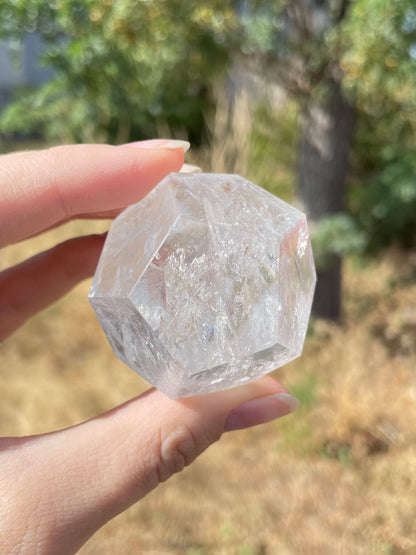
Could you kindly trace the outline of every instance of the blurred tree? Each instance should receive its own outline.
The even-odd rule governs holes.
[[[229,0],[214,0],[208,3],[186,2],[179,0],[106,0],[99,2],[92,0],[58,0],[47,2],[40,0],[0,0],[0,38],[12,39],[16,45],[27,32],[39,33],[45,44],[41,62],[54,70],[54,78],[39,90],[23,91],[18,100],[2,115],[1,128],[3,132],[38,131],[56,140],[121,142],[166,132],[173,133],[189,130],[194,141],[201,140],[200,134],[204,127],[203,114],[211,102],[209,87],[225,67],[232,43],[236,35],[236,19]]]
[[[359,115],[352,161],[351,193],[349,197],[350,210],[367,239],[367,249],[373,253],[394,242],[407,247],[414,245],[416,234],[416,20],[416,5],[414,0],[357,0],[338,37],[330,37],[329,44],[342,51],[341,64],[344,75],[344,87],[348,94],[353,95],[356,99]]]
[[[390,238],[409,237],[410,229],[415,230],[410,218],[416,207],[415,164],[411,155],[411,145],[416,136],[415,118],[416,64],[416,13],[413,0],[273,0],[240,2],[248,40],[245,50],[254,60],[265,57],[269,69],[298,100],[302,108],[298,165],[299,194],[317,239],[318,283],[314,304],[315,315],[335,319],[339,318],[341,302],[341,256],[349,250],[384,244]],[[354,218],[341,214],[346,204],[346,184],[351,146],[353,146],[353,186],[349,204]],[[353,143],[353,133],[356,122],[358,132]]]
[[[338,53],[327,46],[327,35],[342,24],[347,15],[350,0],[304,0],[261,2],[254,0],[255,11],[247,17],[249,38],[266,54],[270,71],[276,73],[287,89],[298,98],[302,107],[300,125],[300,138],[298,158],[298,193],[303,207],[308,215],[310,225],[312,229],[326,216],[336,214],[344,210],[348,161],[355,120],[355,106],[344,94],[342,87],[343,74]],[[341,304],[341,256],[333,253],[321,258],[321,264],[318,268],[318,279],[313,308],[315,315],[333,319],[339,319]],[[266,32],[258,33],[259,26]]]

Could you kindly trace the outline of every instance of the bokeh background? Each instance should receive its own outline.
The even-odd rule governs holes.
[[[104,142],[114,144],[159,136],[190,140],[193,145],[187,160],[213,172],[237,172],[305,210],[309,218],[319,279],[312,320],[302,358],[275,373],[302,402],[300,411],[277,422],[226,436],[195,463],[99,531],[80,552],[84,555],[126,554],[195,555],[352,555],[416,553],[416,36],[416,8],[413,0],[213,0],[206,2],[171,0],[54,0],[0,0],[0,152],[74,142]],[[0,346],[0,433],[6,435],[39,433],[79,423],[147,389],[147,384],[115,358],[87,302],[89,283],[81,283],[65,298],[37,316]],[[110,222],[74,222],[0,252],[0,270],[72,236],[106,230]]]

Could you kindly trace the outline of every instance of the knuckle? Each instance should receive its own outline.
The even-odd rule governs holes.
[[[158,477],[160,483],[166,480],[173,474],[181,471],[195,460],[209,445],[218,440],[221,434],[216,431],[207,431],[195,433],[191,428],[185,425],[181,425],[167,436],[160,444],[159,464],[157,470]]]

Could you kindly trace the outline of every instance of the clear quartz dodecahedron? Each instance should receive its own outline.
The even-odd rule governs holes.
[[[95,275],[89,297],[95,312],[117,356],[152,384],[172,398],[201,394],[237,386],[269,372],[299,356],[302,350],[310,312],[316,278],[306,219],[301,212],[236,174],[170,174],[140,202],[126,209],[112,224]]]

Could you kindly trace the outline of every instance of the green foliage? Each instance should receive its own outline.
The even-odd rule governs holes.
[[[204,111],[210,107],[209,86],[225,67],[230,47],[236,35],[236,20],[229,1],[216,0],[207,4],[177,0],[107,0],[100,2],[89,0],[57,0],[50,2],[39,0],[0,0],[0,37],[13,39],[16,43],[27,32],[37,31],[47,44],[41,60],[43,64],[53,69],[55,78],[40,90],[25,91],[20,95],[20,99],[5,112],[1,121],[1,128],[4,132],[38,130],[50,137],[62,140],[119,142],[156,134],[160,125],[172,132],[179,129],[200,130]]]
[[[321,456],[324,458],[333,459],[337,459],[339,463],[346,467],[353,465],[353,460],[351,450],[351,446],[347,444],[335,445],[329,443],[324,445],[321,451]]]
[[[416,7],[413,0],[358,0],[352,4],[349,16],[343,23],[337,35],[332,34],[328,41],[328,46],[340,54],[340,64],[344,74],[343,84],[346,90],[356,98],[359,109],[375,117],[389,118],[394,114],[394,120],[390,119],[390,123],[409,123],[413,128],[416,123]]]
[[[329,44],[342,46],[341,66],[344,72],[344,85],[347,93],[356,99],[359,115],[353,158],[352,184],[349,205],[358,225],[367,238],[368,251],[374,252],[393,242],[397,242],[407,247],[415,240],[416,185],[416,8],[412,0],[357,0],[343,25],[341,35],[332,38]]]
[[[367,240],[367,251],[375,252],[395,242],[406,248],[414,245],[416,234],[416,157],[414,149],[392,142],[392,144],[381,144],[377,154],[371,160],[371,169],[364,169],[355,176],[352,184],[350,198],[350,207],[355,219]],[[360,160],[361,166],[368,162],[368,155],[363,149],[360,154]]]
[[[315,253],[321,265],[333,254],[343,254],[360,251],[375,252],[394,241],[407,246],[415,241],[416,187],[416,8],[414,0],[357,0],[353,2],[312,0],[272,1],[252,0],[249,11],[243,19],[248,46],[244,48],[249,54],[265,57],[301,105],[317,99],[325,99],[329,89],[324,85],[331,79],[342,83],[344,93],[357,108],[357,131],[352,150],[352,167],[348,200],[349,214],[329,218],[320,225],[314,234]]]
[[[264,55],[268,55],[273,51],[276,41],[276,34],[283,31],[283,25],[281,19],[271,14],[269,6],[264,9],[258,8],[251,13],[242,15],[242,25],[245,32],[246,41],[244,47],[244,53],[260,53]]]
[[[317,267],[321,270],[325,269],[330,263],[333,255],[343,256],[352,253],[359,254],[363,252],[367,245],[367,236],[350,215],[344,213],[340,213],[335,215],[327,217],[320,221],[316,228],[311,230],[312,242],[315,261]]]

